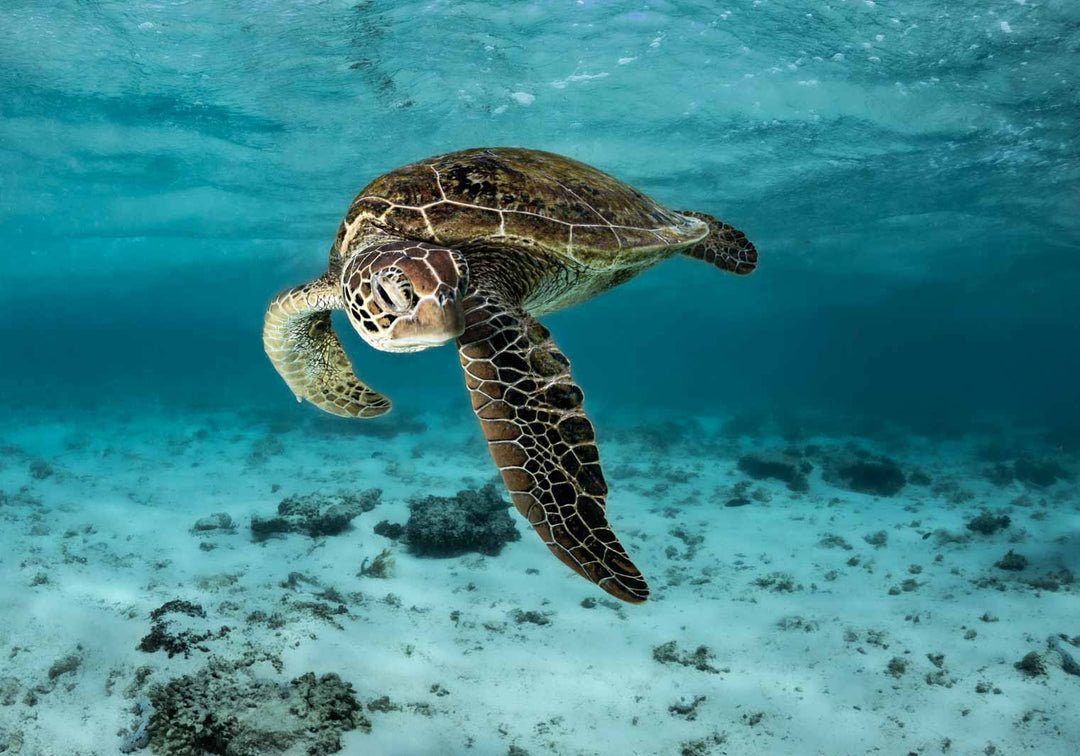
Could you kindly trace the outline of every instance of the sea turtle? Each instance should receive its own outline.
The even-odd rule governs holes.
[[[476,148],[429,158],[389,172],[362,189],[342,221],[331,249],[328,272],[313,281],[278,294],[266,312],[263,336],[267,354],[296,397],[335,415],[366,418],[389,412],[391,401],[358,379],[331,325],[331,310],[345,310],[352,325],[369,345],[382,351],[413,352],[455,340],[474,409],[515,506],[560,560],[616,597],[636,604],[648,598],[647,584],[610,528],[604,511],[607,492],[592,425],[582,408],[583,394],[571,376],[569,362],[536,317],[578,303],[622,283],[668,257],[679,253],[740,275],[754,271],[758,253],[742,232],[703,213],[671,211],[633,188],[588,165],[552,153],[516,148]]]

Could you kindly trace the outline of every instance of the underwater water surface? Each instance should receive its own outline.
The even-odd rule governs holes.
[[[1071,0],[627,2],[14,1],[0,9],[0,754],[649,754],[1076,753],[1080,748],[1080,401],[1080,86],[1080,6]],[[707,212],[745,232],[761,254],[757,272],[739,278],[680,255],[589,301],[543,318],[585,394],[609,488],[607,517],[653,591],[639,606],[619,601],[559,563],[509,501],[473,413],[453,345],[406,355],[371,350],[339,312],[332,321],[361,377],[394,399],[394,412],[369,421],[334,417],[296,400],[262,352],[263,312],[276,292],[323,275],[338,226],[359,188],[396,167],[455,150],[496,145],[546,150],[596,166],[672,209]]]

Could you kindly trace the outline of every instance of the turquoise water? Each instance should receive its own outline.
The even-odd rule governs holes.
[[[266,679],[339,672],[365,707],[384,693],[406,708],[368,711],[372,731],[348,730],[344,753],[668,753],[932,753],[951,737],[954,752],[1074,753],[1080,732],[1065,712],[1080,703],[1080,680],[1056,662],[1034,683],[1011,666],[1053,634],[1080,635],[1071,579],[1041,593],[1026,577],[1077,569],[1080,333],[1080,89],[1077,85],[1080,7],[1070,0],[965,2],[501,2],[41,2],[0,6],[0,340],[1,540],[0,753],[113,753],[141,716],[121,690],[147,664],[158,684],[253,648],[285,659]],[[409,499],[480,488],[494,476],[451,346],[411,355],[379,354],[334,320],[362,376],[396,401],[393,414],[361,424],[297,404],[262,353],[262,314],[273,293],[321,275],[338,225],[356,192],[376,176],[418,159],[467,147],[508,145],[558,152],[602,169],[674,209],[707,212],[743,230],[761,252],[759,271],[742,279],[677,258],[592,301],[544,319],[584,388],[607,472],[613,521],[659,600],[597,616],[580,602],[607,596],[555,562],[512,508],[522,537],[500,554],[433,560],[373,530],[380,520],[406,522]],[[340,535],[253,541],[250,518],[271,515],[283,497],[383,488],[382,503]],[[174,598],[199,603],[231,639],[185,660],[137,650],[153,609]],[[348,597],[349,622],[286,618],[265,624],[290,573],[306,573]],[[828,450],[851,446],[895,460],[908,482],[901,492],[877,498],[837,483]],[[893,648],[825,672],[860,612],[893,635]],[[807,492],[749,474],[741,458],[792,450],[812,468]],[[704,643],[730,676],[659,662],[649,652],[674,638],[689,650]],[[819,657],[770,640],[781,615],[814,621]],[[963,527],[981,512],[1010,515],[1013,529],[956,544],[933,532]],[[749,596],[750,567],[792,572],[807,590]],[[385,547],[394,550],[398,570],[385,587],[355,573]],[[927,652],[952,657],[956,687],[922,682]],[[237,522],[236,533],[206,538],[190,531],[197,519],[222,510]],[[844,534],[863,566],[819,545],[824,530]],[[928,587],[890,597],[915,560]],[[902,680],[882,673],[895,652],[918,668]],[[1027,556],[1028,572],[993,567],[1010,548]],[[554,612],[552,627],[512,619],[516,609]],[[861,537],[881,525],[892,534],[891,552]],[[939,637],[921,640],[909,618],[922,613]],[[694,719],[667,708],[706,695]],[[972,653],[961,626],[980,630],[983,654]],[[49,672],[71,654],[83,661],[74,671]],[[847,588],[822,577],[831,569],[849,572]],[[374,650],[363,660],[334,654],[362,646]],[[939,553],[949,553],[937,583],[929,576]],[[1003,694],[973,693],[985,675]],[[8,705],[2,682],[18,681]]]

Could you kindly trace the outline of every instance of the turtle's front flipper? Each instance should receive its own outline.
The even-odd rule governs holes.
[[[680,215],[696,218],[705,222],[709,228],[709,235],[696,245],[684,251],[684,255],[710,263],[725,271],[743,275],[753,272],[757,265],[758,255],[756,248],[741,231],[707,214],[689,211],[680,211]]]
[[[475,413],[480,420],[492,454],[516,506],[560,560],[619,599],[637,603],[648,598],[648,586],[609,526],[605,513],[607,488],[601,468],[592,425],[582,409],[583,393],[571,378],[568,359],[559,351],[546,328],[517,307],[503,306],[497,296],[474,292],[465,302],[466,330],[458,339],[460,357]]]
[[[339,416],[369,418],[384,414],[392,408],[389,399],[371,389],[356,377],[346,354],[332,328],[331,310],[343,308],[342,296],[335,282],[326,277],[279,293],[270,304],[265,315],[263,337],[265,350],[276,369],[299,400],[306,399],[322,410]]]

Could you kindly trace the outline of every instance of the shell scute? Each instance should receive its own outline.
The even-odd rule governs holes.
[[[445,201],[428,207],[425,212],[441,244],[460,245],[477,238],[496,235],[500,230],[501,220],[498,211],[457,205]]]
[[[390,210],[378,219],[375,224],[380,230],[400,235],[406,238],[420,241],[437,242],[430,232],[428,222],[425,218],[425,211],[421,209],[401,206],[392,206]]]
[[[508,212],[504,214],[505,220],[504,229],[506,235],[537,240],[545,247],[556,252],[565,253],[570,240],[570,226],[547,218],[542,216],[515,212]]]
[[[638,263],[694,243],[705,235],[704,225],[666,209],[636,189],[588,165],[551,153],[513,148],[482,148],[451,153],[413,163],[381,176],[363,189],[348,213],[347,222],[358,230],[366,219],[378,229],[417,240],[456,245],[499,242],[529,255],[550,254],[598,267]]]
[[[429,170],[416,170],[418,165],[414,164],[391,172],[378,178],[361,192],[361,196],[375,197],[384,199],[395,205],[414,207],[421,207],[442,199],[433,173]]]

